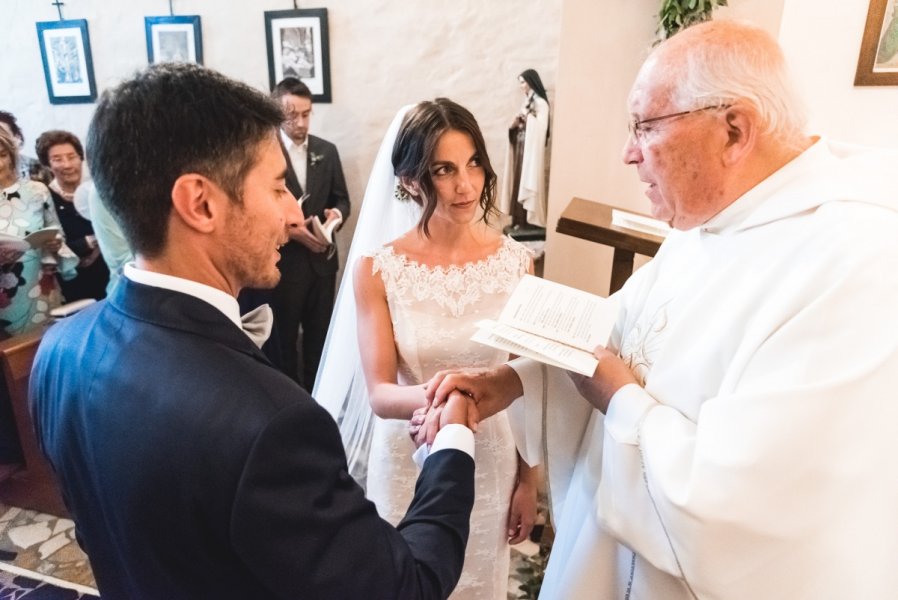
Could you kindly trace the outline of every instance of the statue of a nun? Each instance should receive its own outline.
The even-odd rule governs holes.
[[[525,99],[509,130],[509,145],[506,157],[506,163],[500,194],[499,208],[504,212],[512,215],[512,230],[546,226],[547,196],[547,183],[549,120],[549,104],[545,89],[538,73],[532,69],[527,69],[519,75],[518,80],[523,91]]]

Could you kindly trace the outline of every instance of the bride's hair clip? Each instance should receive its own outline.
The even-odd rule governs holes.
[[[412,197],[400,182],[397,180],[394,187],[394,198],[399,201],[404,202],[413,201],[414,199]]]

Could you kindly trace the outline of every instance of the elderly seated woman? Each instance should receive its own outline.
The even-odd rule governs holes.
[[[61,280],[62,292],[66,303],[86,298],[101,299],[105,297],[109,274],[108,268],[102,257],[90,221],[76,211],[76,191],[86,199],[89,185],[83,176],[84,149],[80,141],[73,133],[61,130],[50,130],[40,135],[35,143],[38,160],[52,171],[54,178],[49,186],[54,205],[65,234],[67,243],[80,258],[77,277],[71,280]]]

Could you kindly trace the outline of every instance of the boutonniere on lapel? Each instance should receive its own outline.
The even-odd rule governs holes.
[[[324,156],[314,152],[309,153],[309,163],[310,167],[315,167],[319,162],[323,160]]]

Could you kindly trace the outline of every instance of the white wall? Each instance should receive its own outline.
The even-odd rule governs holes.
[[[399,106],[443,94],[469,107],[481,123],[495,167],[501,170],[509,123],[520,106],[521,94],[516,78],[524,68],[537,68],[550,91],[554,92],[562,0],[456,0],[448,4],[402,0],[320,0],[315,3],[299,2],[301,8],[328,7],[333,104],[315,105],[311,131],[336,143],[341,154],[351,197],[358,207],[381,136]],[[48,2],[0,0],[4,33],[0,38],[0,108],[15,113],[26,136],[26,153],[33,155],[33,142],[43,130],[63,127],[84,138],[95,105],[49,105],[34,22],[56,20],[57,10]],[[269,87],[263,11],[292,9],[290,1],[261,0],[250,2],[200,0],[175,0],[176,13],[201,15],[205,65],[266,91]],[[97,84],[100,90],[116,83],[147,64],[143,17],[167,15],[168,3],[162,0],[131,0],[124,2],[84,0],[64,4],[64,17],[71,19],[87,18]],[[343,234],[340,241],[345,245],[351,236]]]
[[[898,103],[898,86],[867,86],[857,87],[853,85],[869,0],[842,0],[838,2],[827,2],[823,11],[819,0],[787,0],[783,12],[779,38],[791,67],[799,90],[807,105],[810,115],[810,132],[854,143],[896,147],[898,143],[898,119],[895,114]]]
[[[611,251],[606,247],[556,233],[553,226],[573,196],[643,211],[641,187],[635,175],[620,162],[620,150],[627,136],[627,117],[626,98],[631,82],[653,39],[656,23],[652,16],[658,5],[657,0],[567,0],[564,5],[558,76],[554,114],[549,197],[545,277],[597,293],[607,293],[610,270]]]
[[[399,105],[444,93],[471,107],[483,126],[494,163],[501,169],[506,125],[521,101],[515,77],[526,66],[538,69],[549,89],[554,112],[549,222],[554,223],[572,196],[579,196],[646,213],[649,207],[634,169],[620,163],[620,150],[626,138],[626,95],[654,36],[658,4],[656,0],[563,0],[508,0],[459,0],[450,5],[379,0],[319,1],[318,6],[329,7],[333,104],[316,106],[312,130],[339,145],[353,200],[359,201],[383,128]],[[819,3],[815,0],[731,0],[730,7],[719,10],[716,18],[740,18],[753,21],[779,37],[812,115],[811,130],[849,141],[893,145],[898,138],[898,119],[894,118],[898,87],[852,87],[868,0]],[[1,0],[9,35],[0,39],[0,107],[18,114],[30,144],[43,129],[64,126],[83,136],[94,105],[50,106],[47,100],[33,22],[55,19],[55,9],[48,3]],[[249,7],[208,0],[179,0],[174,4],[180,14],[202,14],[205,64],[264,89],[268,86],[263,11],[289,8],[289,3],[262,0]],[[165,14],[167,2],[143,0],[118,3],[83,0],[64,8],[66,17],[89,19],[98,86],[108,86],[146,63],[143,16]],[[611,252],[597,245],[556,234],[550,225],[545,273],[548,277],[600,293],[607,292]]]

